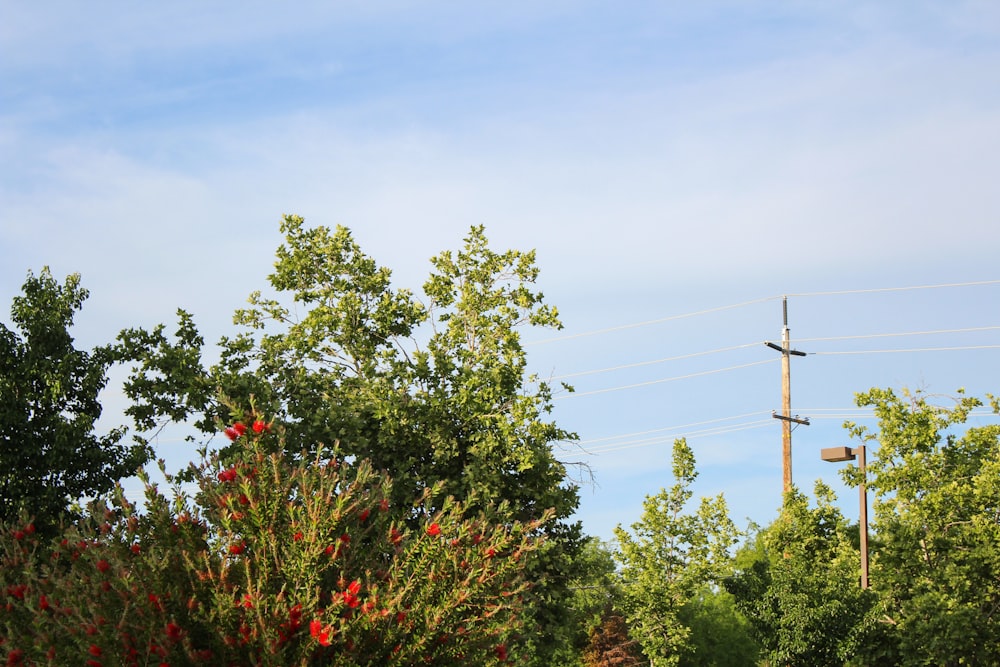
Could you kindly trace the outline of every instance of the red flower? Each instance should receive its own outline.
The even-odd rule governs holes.
[[[394,545],[398,545],[403,541],[403,534],[394,527],[392,527],[390,533],[390,540]]]
[[[253,597],[249,594],[245,594],[243,597],[242,606],[249,609],[253,607]]]
[[[427,534],[433,537],[438,536],[441,532],[440,526],[436,523],[432,523],[427,529]]]
[[[39,602],[39,606],[40,610],[44,611],[50,609],[50,604],[48,601],[47,596],[43,594],[44,595],[40,595]]]
[[[317,620],[310,621],[310,635],[314,638],[323,646],[330,646],[332,633],[330,626],[323,626],[321,622]]]
[[[261,420],[255,420],[252,426],[252,430],[256,433],[260,433],[266,431],[270,432],[271,425]]]
[[[496,550],[492,547],[490,547],[486,549],[485,553],[488,558],[493,558],[496,554]]]
[[[218,475],[219,481],[224,482],[229,482],[237,480],[238,474],[236,469],[237,468],[233,467],[226,470],[221,471]]]
[[[346,532],[339,537],[340,542],[346,545],[350,543],[351,539],[349,535]]]
[[[98,657],[102,654],[102,649],[97,645],[91,644],[87,651],[94,657]]]
[[[110,565],[108,561],[104,559],[100,559],[96,564],[96,568],[102,573],[106,573],[110,569]]]
[[[141,551],[141,546],[137,543],[130,545],[130,549],[132,553],[138,555]]]
[[[21,649],[13,649],[8,653],[7,660],[7,666],[17,665],[22,663],[24,654]]]
[[[240,436],[244,435],[247,429],[246,425],[241,422],[235,422],[231,428]]]
[[[224,431],[225,436],[232,441],[234,441],[239,437],[239,433],[235,429],[231,427],[227,427]]]
[[[239,543],[237,544],[233,544],[229,545],[228,550],[229,555],[241,555],[244,551],[244,543]]]
[[[296,541],[300,541],[304,538],[302,531],[297,531],[293,536],[293,540]]]
[[[18,529],[13,531],[13,536],[15,540],[19,540],[24,539],[25,535],[24,531]]]
[[[388,511],[389,507],[389,503],[387,499],[383,498],[384,499],[381,499],[379,503],[379,507],[380,511],[384,512]]]
[[[173,622],[169,622],[165,628],[166,634],[169,639],[173,641],[180,641],[182,632],[182,628]]]
[[[370,514],[370,510],[366,508],[366,509],[362,511],[359,515],[359,520],[362,522],[366,521]]]
[[[496,646],[495,651],[497,657],[500,662],[506,662],[508,658],[508,654],[507,647],[503,644],[499,644],[501,645]]]

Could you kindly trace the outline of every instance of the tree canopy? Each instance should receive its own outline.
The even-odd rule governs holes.
[[[61,286],[46,267],[37,276],[29,272],[20,296],[14,298],[11,310],[12,329],[0,322],[0,521],[14,521],[23,510],[33,513],[37,529],[49,531],[60,523],[72,502],[109,492],[117,481],[132,474],[149,459],[149,451],[141,444],[121,442],[126,431],[118,428],[100,436],[94,428],[103,411],[99,397],[107,382],[107,373],[115,358],[110,346],[100,346],[90,351],[77,349],[70,331],[75,316],[88,296],[77,274],[71,274]]]
[[[524,326],[561,327],[557,313],[534,286],[539,274],[533,252],[491,250],[483,227],[472,227],[459,252],[446,251],[433,258],[421,301],[410,291],[392,286],[390,270],[363,253],[347,228],[306,227],[303,218],[287,215],[280,224],[285,241],[278,249],[274,271],[268,278],[273,294],[252,291],[247,306],[235,312],[236,333],[219,341],[219,362],[206,365],[203,340],[190,314],[180,310],[175,336],[169,337],[162,325],[150,331],[131,329],[121,334],[117,352],[134,365],[125,390],[134,403],[128,410],[140,428],[150,429],[167,421],[190,420],[206,434],[215,432],[234,407],[248,419],[263,413],[287,430],[290,440],[318,445],[337,443],[347,456],[362,458],[393,476],[394,502],[403,503],[436,485],[475,510],[507,508],[502,520],[530,521],[552,510],[541,531],[550,538],[533,560],[537,652],[547,655],[564,618],[573,558],[579,547],[580,526],[567,521],[578,505],[578,492],[553,448],[577,438],[545,417],[551,408],[552,387],[529,374],[519,329]],[[222,450],[223,459],[236,453],[230,446]]]

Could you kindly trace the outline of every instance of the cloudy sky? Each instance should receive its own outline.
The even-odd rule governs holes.
[[[761,344],[781,337],[781,295],[787,296],[793,347],[815,354],[792,361],[793,411],[813,421],[795,431],[795,482],[808,490],[819,476],[836,485],[836,467],[817,461],[820,447],[847,444],[841,422],[852,413],[853,393],[874,386],[922,388],[946,401],[960,386],[977,395],[998,390],[1000,193],[1000,6],[989,1],[699,2],[343,2],[93,3],[0,1],[0,318],[29,271],[49,265],[57,276],[79,271],[92,294],[75,329],[81,346],[107,342],[123,327],[170,322],[177,306],[191,310],[210,341],[229,331],[229,316],[270,272],[282,213],[302,214],[311,224],[350,226],[365,251],[393,270],[396,284],[419,289],[434,254],[459,245],[470,224],[484,224],[496,248],[537,249],[542,288],[567,325],[561,332],[526,332],[533,368],[547,376],[570,376],[578,394],[558,397],[554,417],[585,443],[560,455],[590,465],[579,514],[589,532],[608,538],[614,525],[637,520],[643,496],[669,484],[671,440],[686,433],[699,461],[698,493],[726,493],[736,518],[769,522],[780,502],[780,428],[769,412],[780,407],[780,356]],[[158,453],[178,465],[194,454],[165,435]],[[847,513],[858,513],[853,492],[839,487]]]

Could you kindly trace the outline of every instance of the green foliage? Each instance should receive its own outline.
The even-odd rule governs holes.
[[[85,521],[48,544],[24,527],[0,533],[0,588],[5,606],[0,607],[0,644],[9,664],[202,665],[493,665],[515,656],[511,638],[522,627],[525,559],[539,546],[538,523],[497,524],[482,516],[473,516],[452,499],[435,499],[435,489],[403,507],[391,505],[391,481],[364,461],[351,462],[335,450],[321,450],[312,457],[285,456],[286,443],[261,423],[237,438],[244,452],[228,468],[211,459],[192,470],[198,491],[190,498],[177,486],[172,501],[147,484],[145,512],[140,512],[117,492],[109,506],[95,503]]]
[[[115,429],[101,437],[93,432],[102,411],[98,398],[107,381],[107,372],[114,359],[108,347],[98,347],[89,352],[76,349],[70,331],[75,313],[80,310],[89,293],[80,286],[80,275],[70,275],[61,286],[46,268],[36,277],[30,272],[23,286],[23,295],[14,298],[11,313],[14,331],[0,322],[0,521],[12,521],[24,510],[34,514],[38,530],[51,531],[67,516],[69,504],[86,496],[95,496],[110,490],[118,479],[132,475],[149,458],[146,448],[122,443],[124,429]]]
[[[581,550],[569,563],[563,576],[571,576],[568,586],[569,594],[564,603],[564,619],[556,630],[561,634],[554,643],[559,647],[548,659],[548,665],[555,667],[580,667],[584,650],[592,643],[592,633],[608,616],[621,597],[620,579],[617,573],[612,548],[595,537],[588,537],[583,541]]]
[[[673,468],[676,485],[646,498],[642,518],[633,525],[631,533],[619,527],[615,531],[620,549],[616,556],[621,563],[624,592],[623,608],[632,634],[654,666],[678,665],[684,655],[692,651],[691,630],[683,621],[682,612],[706,586],[720,579],[727,571],[729,560],[728,551],[737,540],[737,532],[731,520],[723,497],[703,498],[695,514],[685,513],[692,494],[690,487],[697,475],[693,453],[683,438],[674,443]]]
[[[690,638],[691,652],[681,658],[680,667],[741,667],[757,664],[759,648],[752,636],[749,624],[737,609],[732,595],[716,587],[707,586],[683,608],[680,615],[681,622],[691,630]]]
[[[774,523],[759,534],[755,541],[739,559],[739,570],[724,582],[725,588],[734,596],[737,607],[747,619],[764,654],[771,664],[819,667],[845,664],[856,655],[874,624],[875,594],[860,588],[860,558],[849,533],[850,528],[837,507],[832,491],[820,482],[816,482],[816,507],[810,507],[807,498],[795,489],[786,494],[781,513]]]
[[[176,337],[168,338],[163,329],[123,331],[117,352],[135,365],[125,389],[135,404],[128,410],[141,428],[152,428],[165,421],[191,419],[207,434],[229,415],[229,403],[272,415],[293,441],[340,446],[345,455],[364,458],[393,476],[393,503],[405,503],[431,486],[467,502],[470,510],[492,511],[499,521],[531,521],[554,509],[542,530],[550,539],[529,565],[538,584],[532,592],[534,620],[529,636],[541,664],[565,643],[566,604],[580,538],[580,525],[566,522],[578,506],[578,488],[567,482],[565,469],[553,453],[552,444],[577,438],[547,420],[553,389],[529,375],[518,329],[523,326],[561,327],[556,313],[533,287],[538,275],[533,252],[492,252],[482,227],[472,228],[460,252],[443,252],[434,259],[422,303],[409,290],[392,288],[390,271],[363,253],[347,229],[306,228],[301,218],[287,215],[280,226],[285,237],[269,280],[276,294],[251,293],[248,307],[235,312],[236,335],[220,340],[220,362],[206,367],[201,339],[188,315],[181,310]],[[222,449],[223,461],[237,454],[233,447]]]
[[[892,390],[874,389],[857,397],[858,406],[872,406],[879,421],[878,431],[848,423],[851,435],[865,442],[878,442],[867,468],[867,487],[875,493],[873,527],[879,539],[872,561],[872,585],[883,599],[885,640],[870,648],[884,652],[888,645],[897,651],[889,656],[896,665],[1000,664],[1000,475],[1000,425],[964,427],[971,411],[983,402],[960,394],[951,409],[931,405],[923,394],[897,396]],[[859,471],[852,467],[844,472],[850,484],[859,482]],[[989,399],[994,414],[1000,410],[997,399]]]

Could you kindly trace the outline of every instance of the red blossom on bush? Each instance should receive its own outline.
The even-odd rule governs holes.
[[[500,644],[496,646],[495,651],[497,657],[500,662],[506,662],[508,658],[508,652],[507,648],[505,644]]]
[[[325,626],[319,620],[314,620],[310,622],[310,633],[311,637],[315,638],[320,645],[325,646],[330,646],[332,639],[332,629],[329,625]]]
[[[165,632],[168,638],[173,641],[178,641],[181,639],[182,631],[181,627],[173,622],[169,622],[165,628]]]
[[[244,552],[245,546],[243,543],[230,544],[228,548],[228,553],[231,555],[239,555]]]
[[[109,562],[105,559],[101,559],[97,561],[95,567],[102,573],[106,573],[111,567]]]
[[[270,431],[271,425],[261,420],[255,420],[252,426],[254,433],[260,434],[261,432]]]
[[[238,473],[234,465],[234,467],[218,472],[218,478],[220,482],[230,482],[235,481],[238,477]]]
[[[432,537],[440,535],[441,531],[439,524],[433,522],[427,529],[427,534]]]

